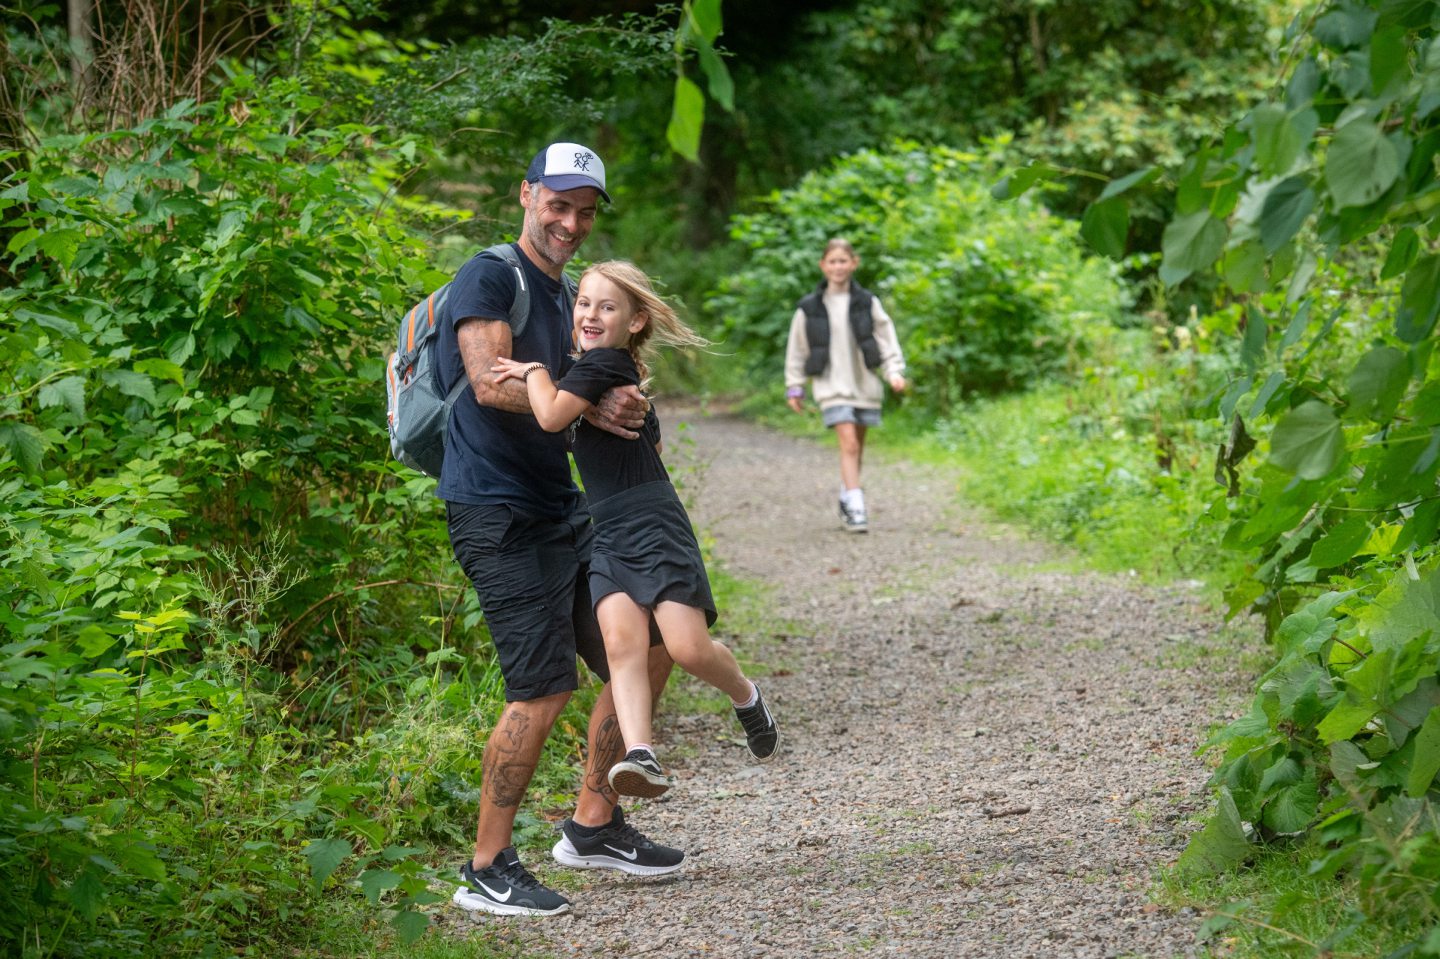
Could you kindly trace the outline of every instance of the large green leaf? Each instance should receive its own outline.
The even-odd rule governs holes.
[[[407,946],[419,940],[430,924],[430,919],[427,914],[411,909],[406,909],[397,913],[392,920],[392,925],[396,928],[400,943]]]
[[[700,43],[698,50],[700,64],[707,81],[707,86],[710,96],[728,112],[734,112],[734,84],[728,69],[723,61],[710,43]]]
[[[1113,259],[1121,259],[1126,251],[1129,223],[1128,205],[1120,198],[1111,198],[1091,204],[1085,211],[1081,226],[1081,235],[1096,251]]]
[[[1290,835],[1301,833],[1314,821],[1317,811],[1319,798],[1315,770],[1311,766],[1295,781],[1276,790],[1264,804],[1262,822],[1277,834]]]
[[[1396,334],[1403,342],[1418,343],[1428,336],[1435,323],[1440,306],[1440,255],[1431,254],[1420,258],[1407,271],[1401,294],[1400,306],[1396,316]]]
[[[1161,171],[1160,166],[1152,165],[1133,172],[1108,183],[1098,198],[1100,202],[1120,195],[1137,185],[1147,183],[1159,175]]]
[[[1215,875],[1227,871],[1246,860],[1253,850],[1241,822],[1239,814],[1229,790],[1221,788],[1216,813],[1201,831],[1192,838],[1176,863],[1176,872],[1183,876],[1196,877]]]
[[[44,444],[38,431],[27,424],[17,423],[0,423],[0,448],[6,449],[24,473],[33,473],[39,468],[44,450]]]
[[[384,891],[394,888],[400,884],[404,878],[400,873],[391,870],[379,869],[367,869],[361,875],[359,881],[362,890],[369,902],[373,905],[378,904],[381,895]]]
[[[1432,569],[1414,580],[1406,576],[1395,578],[1370,604],[1356,613],[1356,618],[1367,627],[1371,643],[1378,649],[1397,649],[1417,637],[1427,634],[1440,636],[1440,569]]]
[[[1225,225],[1213,217],[1207,207],[1189,214],[1177,217],[1168,224],[1162,236],[1163,259],[1160,274],[1162,281],[1171,286],[1178,284],[1193,273],[1207,268],[1218,259],[1223,249],[1227,234]]]
[[[1291,240],[1300,229],[1314,208],[1315,196],[1307,181],[1301,177],[1292,177],[1274,186],[1266,195],[1261,211],[1259,223],[1260,238],[1266,252],[1273,254]]]
[[[1381,279],[1390,279],[1406,272],[1414,262],[1420,250],[1420,241],[1415,229],[1406,227],[1397,232],[1389,250],[1380,275]]]
[[[79,376],[68,376],[44,385],[39,391],[38,400],[41,408],[63,405],[78,418],[83,419],[85,414],[85,379]]]
[[[1279,104],[1267,103],[1256,108],[1250,116],[1255,148],[1255,163],[1264,176],[1282,176],[1288,174],[1309,145],[1318,125],[1318,117],[1313,109],[1308,108],[1292,113]]]
[[[322,888],[324,883],[334,872],[343,860],[352,854],[353,848],[349,841],[339,838],[328,838],[311,841],[302,851],[310,865],[313,887],[317,892]]]
[[[1221,271],[1227,285],[1238,294],[1263,292],[1268,285],[1265,273],[1265,250],[1259,241],[1247,240],[1226,250],[1221,265]]]
[[[1389,420],[1393,415],[1410,379],[1410,364],[1407,354],[1392,346],[1378,346],[1367,352],[1357,363],[1348,380],[1349,406],[1346,412],[1383,422]]]
[[[1373,121],[1357,117],[1338,130],[1331,142],[1325,164],[1325,178],[1334,206],[1338,209],[1353,206],[1361,206],[1374,202],[1394,183],[1401,170],[1401,163],[1395,147]]]
[[[1420,729],[1415,734],[1415,753],[1406,789],[1407,794],[1413,797],[1423,796],[1429,789],[1440,769],[1440,707],[1436,707],[1431,710]]]
[[[1349,517],[1328,531],[1312,547],[1307,562],[1316,569],[1329,569],[1343,564],[1353,558],[1366,541],[1370,533],[1371,527],[1369,520],[1363,515]]]
[[[684,6],[693,19],[693,23],[702,38],[708,43],[712,43],[722,30],[722,5],[721,0],[691,0]]]
[[[1032,163],[1006,176],[992,186],[990,195],[998,200],[1012,199],[1022,195],[1038,182],[1051,180],[1058,175],[1059,171],[1051,165],[1040,162]]]
[[[704,117],[704,97],[697,84],[683,76],[677,76],[675,86],[672,113],[666,132],[668,143],[677,154],[693,162],[698,160],[699,143]]]
[[[1319,401],[1310,401],[1286,413],[1272,432],[1270,462],[1282,469],[1306,479],[1318,479],[1328,475],[1340,460],[1344,447],[1340,421],[1329,406]]]
[[[1308,655],[1315,654],[1333,634],[1338,621],[1330,615],[1341,602],[1353,595],[1354,591],[1331,591],[1311,601],[1285,618],[1276,632],[1275,642],[1278,648],[1286,654],[1294,653]]]

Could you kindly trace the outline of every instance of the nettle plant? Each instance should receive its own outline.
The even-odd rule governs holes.
[[[1226,488],[1207,518],[1228,524],[1224,543],[1252,555],[1251,576],[1230,589],[1232,611],[1251,606],[1265,613],[1277,661],[1261,678],[1251,711],[1215,734],[1206,747],[1224,751],[1214,781],[1221,786],[1220,812],[1186,850],[1182,870],[1225,869],[1252,854],[1254,839],[1309,835],[1320,841],[1316,873],[1356,875],[1371,914],[1396,905],[1430,925],[1440,918],[1440,582],[1437,530],[1440,523],[1440,382],[1434,345],[1440,297],[1440,177],[1440,4],[1432,0],[1377,0],[1321,4],[1292,27],[1283,90],[1228,128],[1221,143],[1190,156],[1175,182],[1175,214],[1164,232],[1161,278],[1172,286],[1200,273],[1217,273],[1238,309],[1241,367],[1213,405],[1230,430],[1215,467]],[[1084,235],[1109,253],[1123,249],[1132,192],[1161,173],[1149,167],[1112,183],[1085,214]],[[1011,192],[1055,171],[1031,166],[1001,188]],[[1424,948],[1440,953],[1440,933],[1432,932]],[[1245,474],[1257,446],[1265,459]]]

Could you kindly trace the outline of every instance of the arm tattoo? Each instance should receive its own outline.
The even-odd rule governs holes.
[[[501,321],[473,318],[462,322],[457,331],[457,341],[466,377],[479,404],[511,412],[530,413],[530,408],[527,390],[524,382],[512,380],[496,383],[492,367],[497,356],[510,357],[513,345],[509,326]]]

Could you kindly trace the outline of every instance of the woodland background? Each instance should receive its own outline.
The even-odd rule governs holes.
[[[1264,618],[1254,709],[1214,730],[1216,810],[1156,895],[1208,910],[1232,954],[1440,955],[1440,573],[1440,391],[1434,347],[1440,292],[1436,162],[1440,131],[1440,2],[1192,0],[586,3],[177,0],[62,4],[7,0],[0,66],[0,813],[0,948],[17,956],[449,953],[425,931],[430,876],[470,840],[481,737],[501,705],[481,617],[450,556],[432,482],[388,459],[380,371],[397,316],[477,249],[515,231],[519,172],[540,144],[575,138],[606,158],[612,198],[583,254],[640,262],[723,348],[667,364],[661,389],[727,398],[759,418],[781,409],[783,333],[826,237],[848,235],[902,331],[916,390],[887,420],[887,436],[955,463],[967,497],[1077,549],[1097,567],[1203,580],[1232,615]],[[527,809],[566,804],[590,689],[566,713]],[[520,843],[539,841],[546,824],[522,812]]]

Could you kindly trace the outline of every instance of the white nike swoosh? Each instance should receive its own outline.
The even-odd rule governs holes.
[[[637,859],[638,855],[638,849],[628,851],[606,844],[605,848],[612,850],[628,860],[633,861]]]
[[[503,895],[497,892],[478,880],[475,880],[476,884],[497,901],[502,903],[507,902],[513,893],[513,889],[507,888]]]

